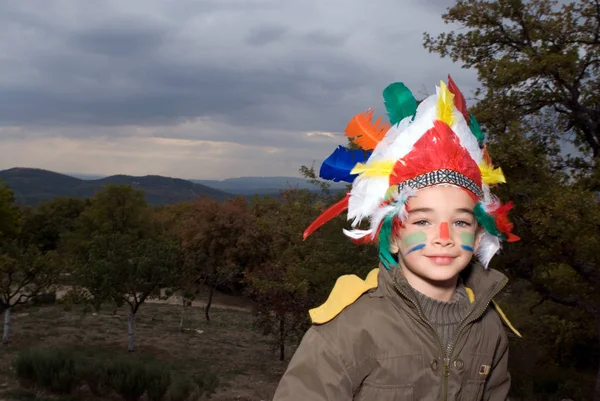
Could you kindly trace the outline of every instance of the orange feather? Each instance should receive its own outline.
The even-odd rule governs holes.
[[[380,116],[375,123],[372,122],[373,110],[370,109],[365,112],[354,116],[347,126],[345,132],[347,137],[351,138],[353,142],[364,150],[370,150],[374,149],[390,128],[390,123],[382,123],[382,119]]]

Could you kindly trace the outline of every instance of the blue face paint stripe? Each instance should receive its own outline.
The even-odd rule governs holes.
[[[469,246],[465,245],[461,245],[462,249],[463,249],[469,252],[473,252],[473,248]]]
[[[410,249],[407,253],[407,255],[413,252],[414,251],[420,250],[424,248],[425,246],[425,244],[420,244],[418,245],[417,245]]]

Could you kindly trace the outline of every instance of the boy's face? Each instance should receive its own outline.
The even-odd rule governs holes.
[[[468,265],[477,246],[475,238],[477,223],[473,213],[475,202],[464,190],[455,187],[445,186],[435,186],[418,191],[416,196],[409,198],[407,204],[408,218],[401,229],[398,236],[392,240],[391,249],[392,253],[397,253],[405,275],[432,283],[453,280]]]

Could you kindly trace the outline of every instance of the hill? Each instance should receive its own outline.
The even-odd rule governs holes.
[[[84,180],[66,175],[45,170],[29,168],[13,168],[6,170],[0,171],[0,179],[8,185],[14,192],[18,205],[35,205],[42,201],[46,201],[58,196],[65,196],[83,198],[93,196],[95,192],[102,189],[106,184],[127,184],[144,191],[146,200],[149,204],[158,205],[169,204],[191,200],[203,195],[219,200],[224,200],[233,196],[232,194],[197,183],[181,179],[158,176],[148,176],[138,177],[123,175],[118,175],[92,180]]]
[[[317,186],[308,183],[306,179],[294,177],[277,176],[275,177],[246,177],[232,178],[221,180],[190,180],[190,181],[211,187],[219,190],[238,195],[271,194],[278,194],[280,190],[292,188],[314,190],[318,190]],[[330,183],[332,191],[343,190],[345,187],[345,183]]]

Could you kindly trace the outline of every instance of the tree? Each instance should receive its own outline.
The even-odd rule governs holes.
[[[255,323],[264,335],[274,335],[279,349],[279,360],[284,361],[286,344],[295,337],[306,327],[308,304],[308,281],[301,274],[301,262],[304,256],[304,248],[302,244],[302,235],[303,227],[314,213],[310,204],[315,197],[306,191],[288,190],[281,192],[281,201],[275,198],[255,199],[252,205],[252,212],[256,219],[255,233],[257,243],[260,248],[252,264],[245,270],[245,279],[248,293],[255,303]]]
[[[377,265],[377,253],[373,247],[360,247],[353,244],[343,235],[342,230],[346,222],[343,216],[336,218],[313,234],[307,241],[303,241],[303,230],[331,203],[337,199],[328,195],[321,196],[304,190],[288,190],[281,193],[281,200],[270,198],[257,199],[252,205],[252,210],[256,220],[256,227],[253,234],[257,236],[258,252],[251,265],[246,269],[245,276],[249,294],[255,302],[256,325],[262,330],[263,334],[274,336],[279,350],[279,359],[284,361],[286,345],[297,342],[310,323],[308,310],[325,301],[338,277],[344,274],[357,274],[364,278],[367,272]]]
[[[173,278],[173,287],[171,290],[174,294],[179,293],[181,300],[181,314],[180,318],[179,331],[183,332],[190,323],[188,316],[188,309],[192,306],[193,302],[200,291],[200,279],[194,263],[190,263],[189,256],[190,252],[183,252],[182,248],[183,256],[183,261],[181,267],[177,271],[177,276]],[[168,236],[173,238],[177,238],[181,247],[181,228],[183,227],[184,217],[193,203],[187,202],[182,202],[175,204],[156,207],[153,211],[153,220],[155,220],[160,230],[160,235]]]
[[[11,312],[15,306],[24,304],[43,293],[52,290],[57,283],[62,269],[55,252],[42,253],[37,247],[20,248],[16,242],[4,247],[0,255],[0,307],[4,312],[4,324],[2,344],[8,344],[11,321]]]
[[[241,197],[232,198],[222,202],[206,197],[202,197],[189,205],[189,209],[183,214],[183,218],[178,229],[178,235],[185,253],[186,262],[191,269],[187,276],[195,276],[194,283],[207,285],[209,292],[205,312],[206,320],[210,321],[209,311],[212,304],[214,292],[219,286],[231,284],[240,278],[243,265],[252,249],[252,244],[246,241],[246,233],[252,229],[252,219],[245,199]]]
[[[95,196],[90,207],[81,214],[76,232],[69,237],[71,251],[75,261],[75,273],[77,282],[90,296],[97,310],[105,301],[114,301],[117,306],[125,304],[129,305],[128,324],[128,351],[134,352],[134,329],[135,317],[141,305],[149,298],[159,298],[161,288],[172,286],[173,279],[182,265],[179,246],[173,238],[162,236],[150,217],[149,209],[143,197],[143,193],[128,186],[108,186]]]
[[[431,51],[462,62],[464,67],[476,69],[482,88],[475,93],[480,97],[473,111],[488,134],[493,161],[504,169],[508,184],[500,187],[500,197],[517,201],[514,212],[516,227],[522,241],[507,248],[495,263],[515,279],[525,279],[541,296],[541,301],[549,300],[563,306],[577,308],[579,312],[571,314],[573,319],[582,312],[593,320],[600,341],[600,260],[597,250],[600,246],[600,206],[597,192],[600,188],[600,95],[597,90],[600,85],[600,4],[595,0],[560,3],[547,0],[522,1],[518,0],[460,0],[443,15],[444,21],[458,26],[457,31],[442,34],[434,38],[425,33],[424,45]],[[600,370],[598,370],[593,400],[600,401]],[[578,151],[576,155],[567,154],[565,147],[569,143]]]
[[[56,253],[42,251],[35,242],[28,241],[28,231],[20,229],[29,221],[26,217],[23,223],[19,210],[14,204],[14,197],[12,191],[3,184],[0,188],[0,311],[4,312],[4,322],[2,343],[8,345],[11,321],[11,312],[15,306],[24,304],[42,293],[52,289],[58,281],[62,267],[58,262]]]
[[[4,241],[13,237],[17,234],[20,228],[20,214],[18,209],[14,204],[14,193],[7,187],[5,183],[0,183],[0,245]]]
[[[426,33],[424,44],[428,50],[461,62],[465,68],[474,68],[485,91],[479,107],[481,113],[498,109],[492,106],[501,102],[503,109],[511,109],[522,116],[533,116],[543,110],[550,109],[557,113],[555,129],[560,132],[562,140],[573,143],[585,157],[569,158],[570,165],[586,173],[590,180],[589,185],[594,190],[600,190],[599,162],[600,158],[600,94],[597,89],[600,85],[600,7],[597,0],[582,0],[560,3],[553,0],[497,0],[493,1],[473,0],[460,0],[443,15],[444,22],[458,25],[460,29],[434,37]],[[488,114],[482,118],[502,123],[501,117]]]
[[[89,204],[89,199],[83,199],[64,197],[57,197],[49,201],[40,203],[36,208],[22,208],[23,224],[21,237],[25,243],[34,244],[42,251],[58,250],[61,245],[61,237],[65,234],[74,231],[77,219]]]

